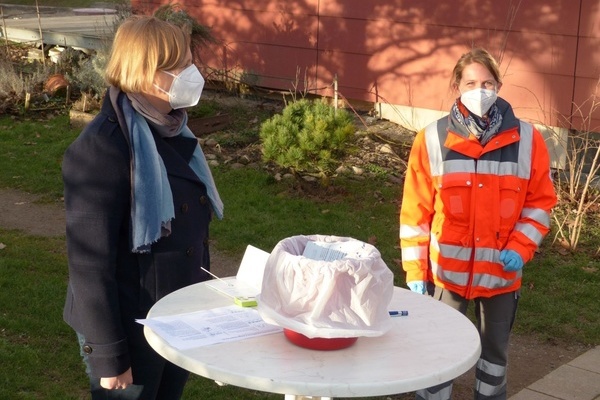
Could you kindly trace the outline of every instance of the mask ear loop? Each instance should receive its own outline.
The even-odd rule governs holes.
[[[157,84],[153,83],[153,86],[159,90],[160,91],[170,96],[168,91],[166,91],[159,86]]]
[[[168,91],[165,90],[159,86],[157,84],[153,83],[153,86],[157,88],[160,91],[168,95],[170,99],[171,96],[170,93],[170,90]],[[174,74],[167,71],[161,70],[158,71],[161,72],[171,76],[174,78],[171,84],[172,87],[173,83],[177,77],[178,76]]]

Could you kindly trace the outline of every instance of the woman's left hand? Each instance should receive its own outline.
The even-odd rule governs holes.
[[[522,269],[524,264],[523,260],[517,252],[513,250],[502,250],[500,253],[500,260],[504,265],[504,271],[518,271]]]
[[[115,377],[104,377],[100,379],[100,384],[103,388],[111,390],[116,389],[124,389],[128,386],[133,383],[132,372],[131,368],[130,368],[122,374]]]

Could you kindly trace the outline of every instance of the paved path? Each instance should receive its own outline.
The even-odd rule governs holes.
[[[78,9],[47,7],[41,7],[39,15],[35,12],[35,8],[0,4],[2,15],[0,37],[16,42],[37,43],[43,41],[45,45],[54,45],[74,47],[85,49],[99,49],[109,44],[115,30],[115,26],[118,16],[115,10],[104,8]]]
[[[585,353],[571,361],[561,366],[544,377],[510,398],[509,400],[600,400],[600,346],[597,347]]]
[[[62,202],[48,203],[38,203],[38,196],[12,189],[0,189],[0,227],[6,229],[18,229],[33,235],[40,236],[65,236],[65,224],[64,205]]]
[[[65,236],[65,209],[63,202],[45,203],[39,202],[39,196],[9,188],[0,188],[0,228],[21,230],[33,235],[58,237]],[[237,272],[241,260],[217,251],[211,245],[211,270],[219,276],[234,276]]]

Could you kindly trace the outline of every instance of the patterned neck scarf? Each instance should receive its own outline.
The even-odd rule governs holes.
[[[502,123],[502,116],[498,109],[498,106],[494,103],[485,117],[480,117],[470,112],[462,103],[459,97],[451,109],[451,117],[466,128],[471,133],[478,138],[482,146],[484,146],[497,134]]]

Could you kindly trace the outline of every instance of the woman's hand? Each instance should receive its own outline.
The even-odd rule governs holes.
[[[517,252],[513,250],[502,250],[499,257],[500,261],[504,264],[504,271],[518,271],[522,269],[524,264],[523,260]]]
[[[104,377],[100,379],[100,384],[103,388],[111,390],[114,389],[124,389],[128,386],[133,383],[132,371],[130,367],[128,370],[118,376],[114,377]]]
[[[425,294],[427,291],[427,283],[424,281],[410,281],[412,282],[407,282],[407,286],[409,287],[411,291],[421,294]]]

